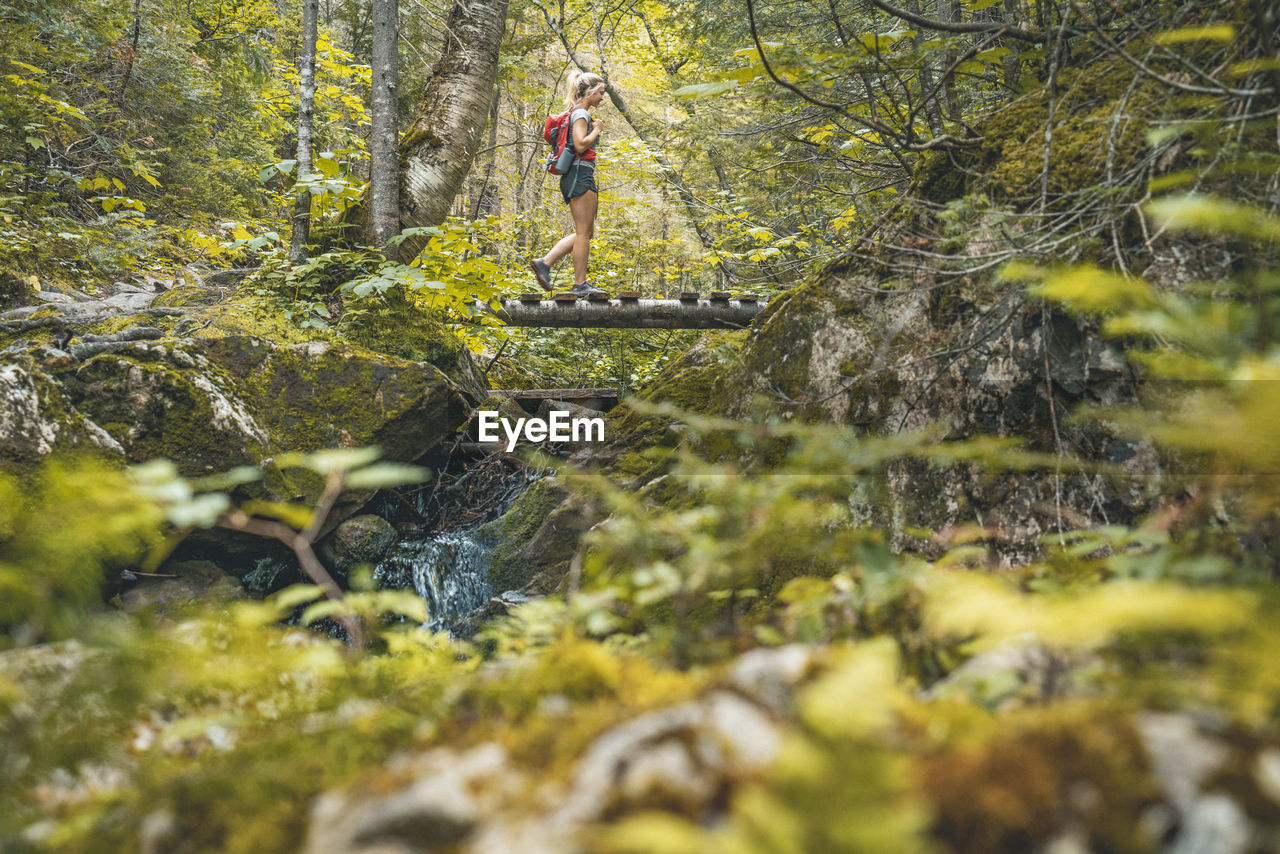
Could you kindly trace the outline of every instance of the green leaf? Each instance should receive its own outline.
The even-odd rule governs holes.
[[[722,80],[711,82],[688,85],[675,90],[674,95],[681,98],[700,97],[710,97],[719,95],[739,89],[739,83],[734,80]]]
[[[352,611],[349,605],[344,601],[326,599],[316,603],[305,609],[300,618],[300,622],[305,626],[325,618],[341,615],[351,615]]]
[[[298,530],[304,529],[310,524],[313,514],[312,508],[304,504],[255,500],[250,500],[241,505],[244,512],[254,515],[276,519]]]
[[[233,468],[225,472],[204,477],[191,481],[192,487],[199,491],[220,490],[260,480],[262,476],[261,470],[254,466],[246,465]]]
[[[1001,280],[1040,280],[1027,288],[1030,293],[1041,298],[1062,303],[1080,311],[1098,313],[1119,310],[1145,309],[1157,306],[1157,301],[1148,284],[1140,278],[1130,277],[1088,266],[1066,268],[1059,270],[1048,270],[1018,263],[1007,265],[1000,275]]]
[[[265,601],[283,615],[287,615],[300,605],[314,601],[323,595],[323,591],[318,585],[310,584],[294,584],[268,597]]]
[[[326,177],[334,177],[338,175],[340,171],[340,166],[338,162],[330,156],[320,155],[314,162],[315,169]]]
[[[1262,240],[1272,241],[1280,239],[1280,219],[1256,207],[1198,194],[1189,194],[1181,196],[1157,200],[1148,205],[1148,210],[1171,229],[1200,231],[1212,234],[1232,234]]]
[[[377,614],[394,614],[403,616],[417,623],[425,623],[429,616],[426,602],[415,593],[407,590],[387,590],[364,594],[356,594],[362,598],[367,596],[370,610]]]
[[[303,455],[299,454],[282,455],[281,465],[291,464],[304,466],[322,474],[327,474],[337,471],[352,471],[374,462],[382,455],[381,449],[375,446],[348,449],[327,449]],[[288,464],[282,460],[289,460]]]
[[[230,498],[224,493],[216,492],[195,496],[188,501],[175,504],[168,509],[167,518],[175,527],[182,528],[197,526],[205,528],[212,528],[220,518],[231,506]]]
[[[346,478],[345,484],[352,489],[385,488],[402,485],[422,483],[430,479],[432,473],[429,469],[417,466],[389,462],[387,463],[377,463],[352,472]]]
[[[10,63],[18,67],[37,75],[43,75],[47,73],[45,70],[30,64],[16,60],[10,59]]]

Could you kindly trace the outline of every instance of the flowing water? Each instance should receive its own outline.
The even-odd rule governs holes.
[[[412,588],[427,603],[429,618],[423,627],[433,631],[451,629],[458,620],[484,608],[492,594],[488,573],[490,562],[490,549],[475,541],[467,530],[437,534],[427,539],[397,542],[374,570],[374,578],[380,588]]]
[[[423,628],[465,634],[475,629],[475,619],[488,605],[493,592],[489,577],[491,545],[476,541],[474,529],[504,513],[527,486],[547,473],[507,457],[489,454],[478,460],[464,460],[439,466],[440,473],[428,488],[412,490],[384,503],[382,515],[398,524],[403,535],[374,569],[374,580],[381,589],[413,589],[427,604],[429,617]]]

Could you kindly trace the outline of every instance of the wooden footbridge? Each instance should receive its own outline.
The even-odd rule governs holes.
[[[704,297],[694,293],[683,293],[674,298],[645,298],[634,292],[623,292],[614,297],[604,294],[591,294],[586,298],[570,293],[559,293],[549,298],[536,294],[523,294],[515,299],[504,300],[501,308],[491,308],[482,301],[475,302],[478,309],[488,311],[511,326],[536,327],[661,329],[744,329],[764,306],[755,295],[733,295],[717,292]]]
[[[499,308],[477,299],[475,306],[478,311],[487,311],[511,326],[534,327],[647,329],[745,329],[765,305],[754,295],[733,295],[717,292],[704,297],[696,293],[682,293],[673,298],[646,298],[635,292],[623,292],[614,297],[604,293],[582,296],[570,293],[558,293],[551,297],[535,294],[523,294],[516,298],[504,300]],[[619,403],[619,391],[615,388],[592,388],[588,389],[551,389],[491,390],[489,394],[509,397],[531,415],[546,408],[607,412]],[[471,435],[455,447],[471,452],[495,453],[499,445],[476,443]]]

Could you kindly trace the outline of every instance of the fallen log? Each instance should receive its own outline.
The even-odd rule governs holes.
[[[750,300],[609,299],[597,301],[542,300],[538,302],[507,300],[500,309],[489,309],[485,303],[477,301],[476,308],[488,311],[511,326],[536,327],[668,329],[744,329],[763,308],[763,304]]]

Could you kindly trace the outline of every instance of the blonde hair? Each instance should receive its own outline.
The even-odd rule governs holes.
[[[604,86],[604,80],[600,75],[575,69],[568,74],[568,93],[565,100],[565,106],[572,107],[590,91],[599,86]]]

